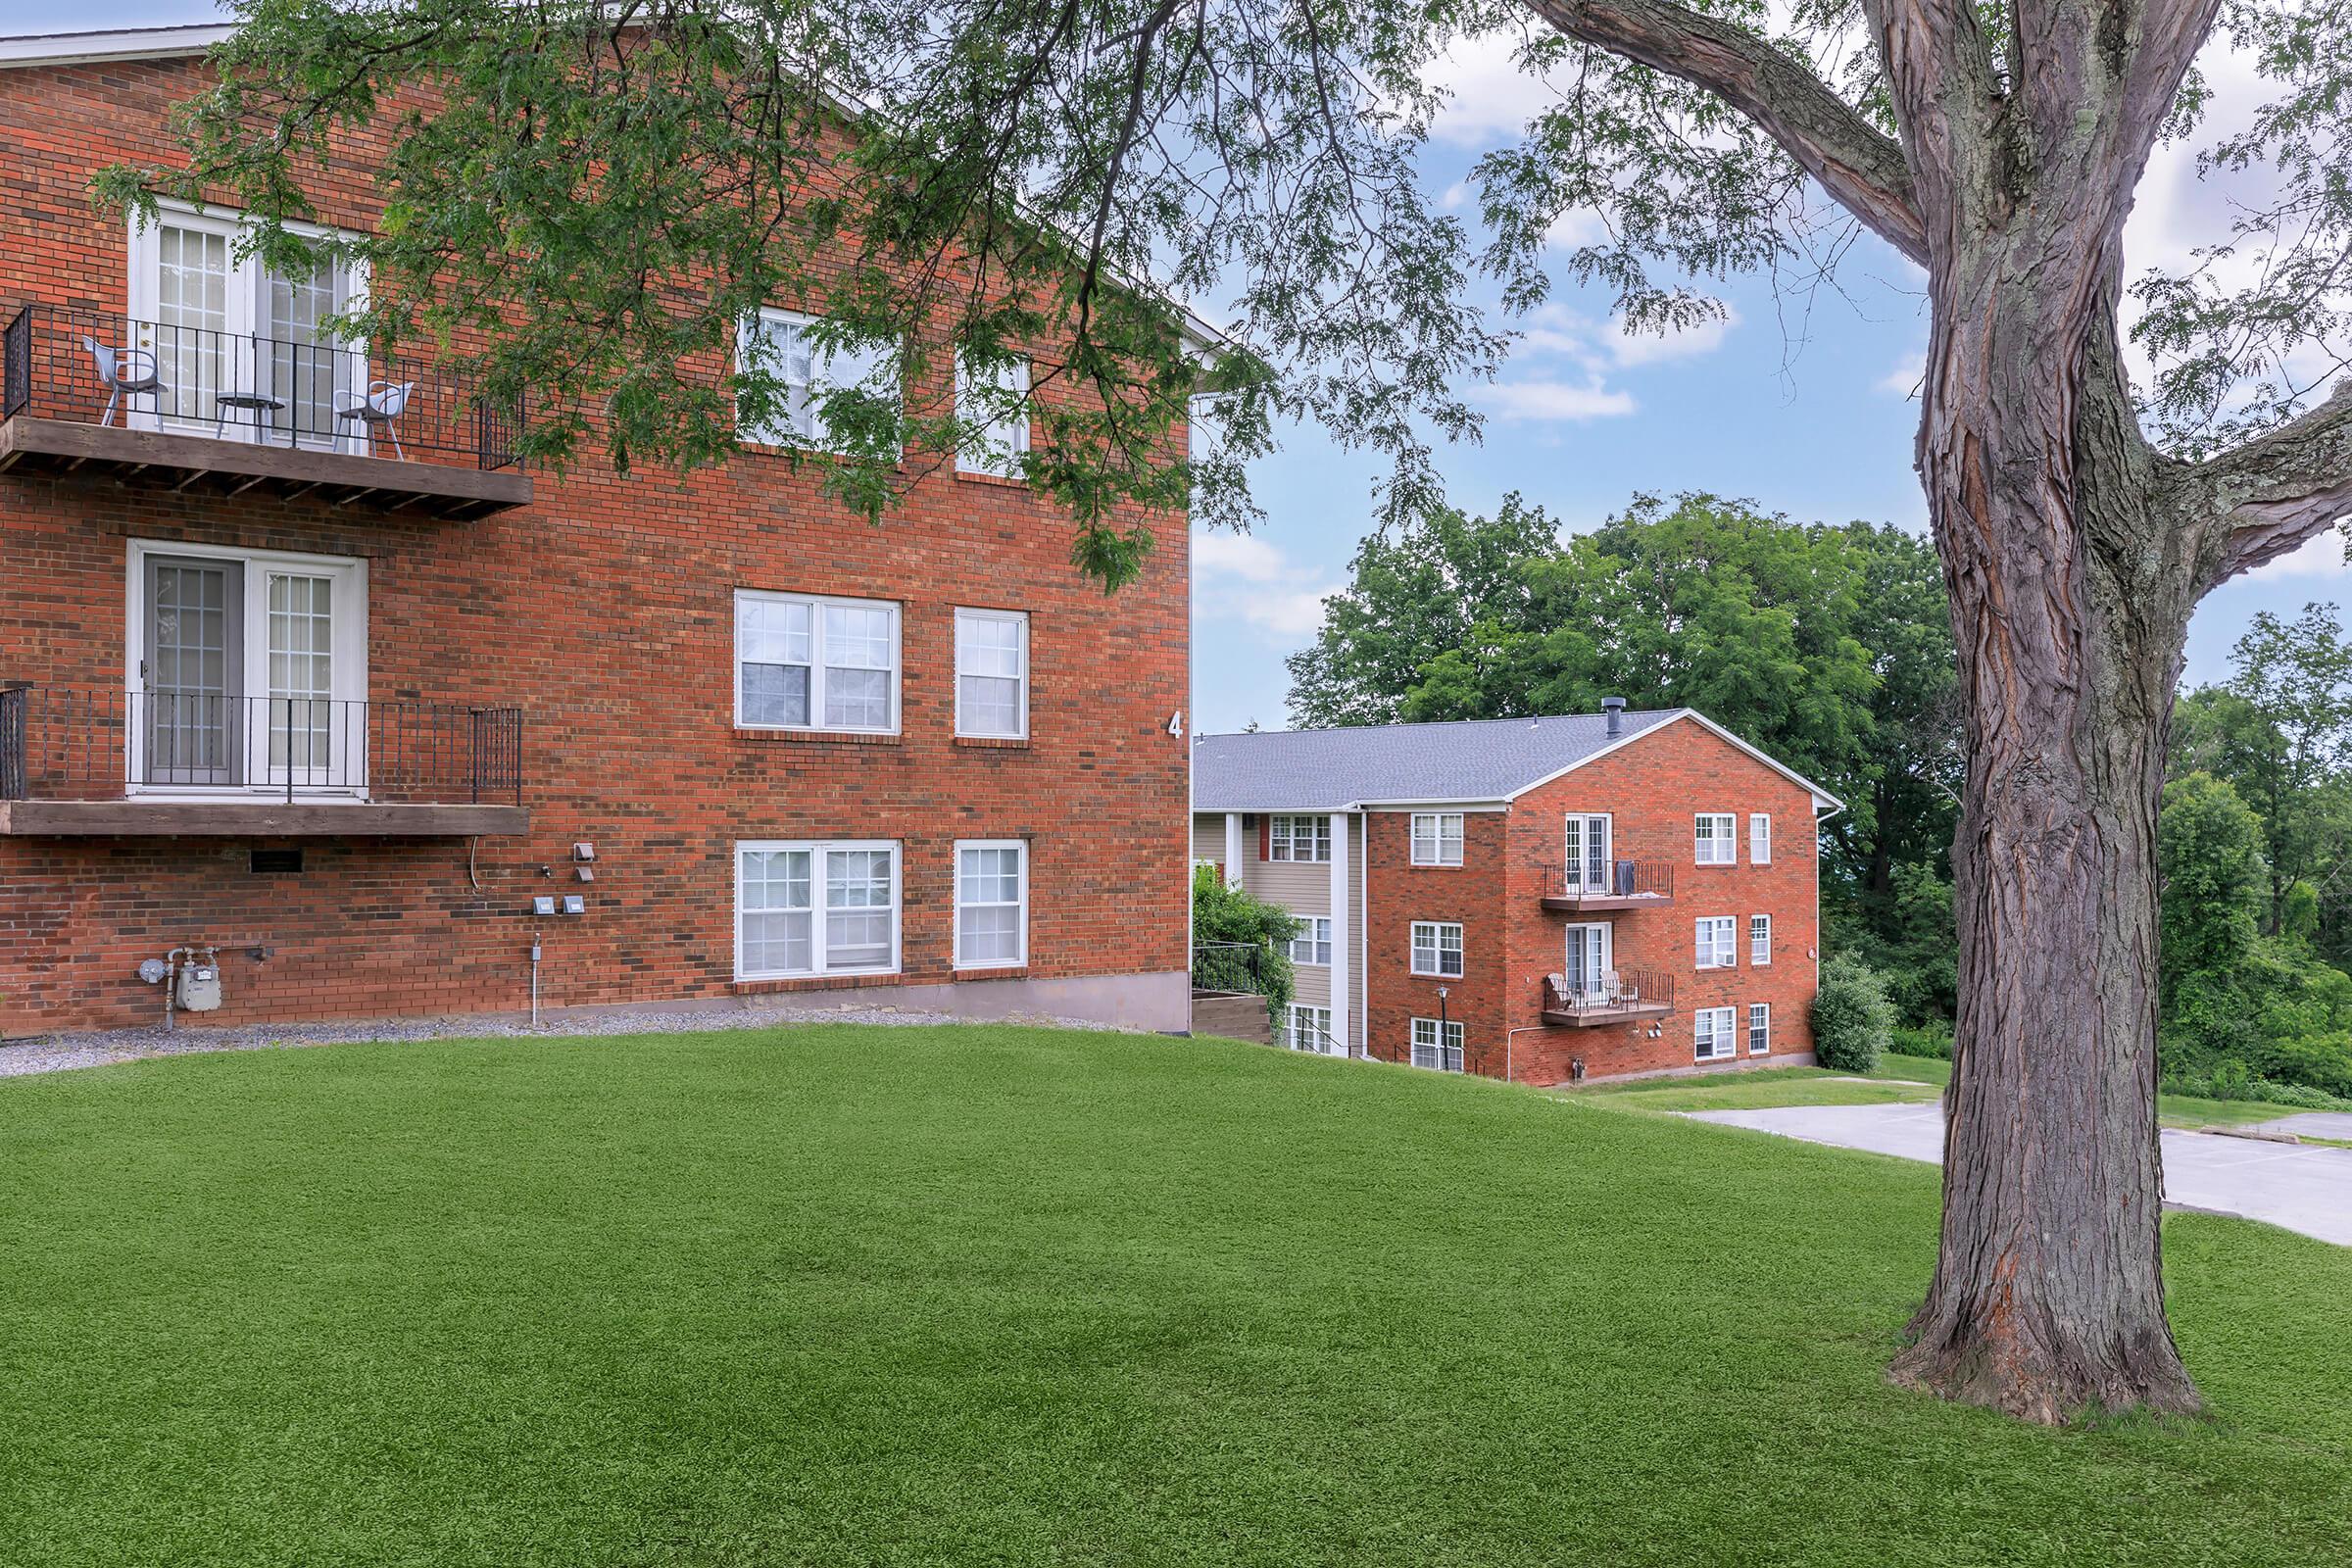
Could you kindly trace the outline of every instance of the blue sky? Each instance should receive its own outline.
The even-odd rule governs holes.
[[[1781,299],[1759,278],[1737,279],[1725,293],[1730,322],[1671,341],[1624,338],[1607,323],[1608,300],[1562,291],[1528,330],[1495,387],[1477,389],[1491,416],[1481,444],[1441,450],[1438,460],[1455,505],[1484,513],[1517,489],[1572,530],[1596,524],[1641,491],[1705,490],[1750,500],[1800,520],[1871,519],[1924,528],[1925,507],[1910,466],[1918,404],[1910,398],[1926,334],[1915,270],[1867,239],[1839,270],[1840,290]],[[1312,640],[1321,595],[1345,583],[1348,563],[1369,524],[1374,460],[1341,451],[1314,429],[1294,429],[1252,477],[1266,518],[1253,534],[1195,537],[1194,728],[1210,732],[1288,722],[1286,655]],[[2342,542],[2327,534],[2296,555],[2217,590],[2190,628],[2187,682],[2221,678],[2230,645],[2256,611],[2292,613],[2308,601],[2352,599]],[[1480,151],[1504,143],[1540,101],[1541,87],[1520,78],[1495,44],[1462,49],[1445,77],[1458,95],[1423,167],[1432,193],[1460,200],[1459,184]],[[2174,258],[2214,231],[2220,194],[2198,184],[2185,149],[2168,150],[2152,163],[2126,245],[2133,266]],[[53,0],[0,0],[0,32],[212,21],[208,0],[79,0],[67,15]],[[2226,59],[2206,61],[2224,95],[2248,86]]]

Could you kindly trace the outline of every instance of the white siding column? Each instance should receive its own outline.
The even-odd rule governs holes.
[[[1227,812],[1224,819],[1224,878],[1228,888],[1239,888],[1243,883],[1243,814],[1236,812]]]
[[[1332,923],[1332,954],[1330,969],[1332,1030],[1335,1039],[1346,1052],[1351,1043],[1349,1006],[1350,991],[1349,946],[1352,939],[1348,891],[1349,846],[1348,836],[1348,817],[1343,812],[1329,815],[1331,843],[1329,911]]]

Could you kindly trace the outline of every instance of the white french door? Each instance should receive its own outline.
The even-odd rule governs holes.
[[[1565,818],[1565,863],[1568,892],[1604,893],[1610,890],[1612,867],[1612,817],[1608,814],[1569,813]]]
[[[1566,926],[1563,974],[1570,996],[1582,1003],[1600,1000],[1605,996],[1608,977],[1613,967],[1612,929],[1606,922]]]

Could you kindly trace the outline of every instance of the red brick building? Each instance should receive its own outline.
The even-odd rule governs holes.
[[[1834,798],[1692,710],[1629,713],[1613,703],[1602,714],[1200,737],[1195,748],[1194,857],[1308,922],[1291,951],[1298,983],[1286,1033],[1293,1047],[1538,1082],[1809,1060],[1819,938],[1817,820],[1840,807]]]
[[[875,527],[821,495],[817,475],[756,442],[715,472],[529,474],[510,462],[514,415],[469,400],[460,367],[384,364],[316,324],[367,284],[364,276],[272,277],[236,253],[236,214],[172,209],[144,229],[91,210],[87,180],[106,164],[172,161],[167,112],[203,83],[199,53],[220,28],[0,39],[0,1033],[149,1022],[165,1004],[142,960],[211,954],[222,997],[208,1022],[524,1009],[657,1003],[855,988],[862,999],[985,1014],[1032,1010],[1180,1029],[1186,1021],[1186,745],[1170,722],[1185,708],[1189,655],[1185,518],[1150,517],[1158,542],[1139,582],[1107,598],[1068,564],[1068,520],[985,460],[918,462],[905,506]],[[312,192],[326,221],[359,232],[375,220],[377,145],[346,145]],[[755,325],[788,352],[803,321],[781,301]],[[802,398],[784,439],[822,450],[821,414]]]

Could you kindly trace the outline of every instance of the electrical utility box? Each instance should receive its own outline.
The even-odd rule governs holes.
[[[201,963],[189,961],[179,967],[176,983],[176,1004],[181,1010],[194,1011],[217,1010],[221,1004],[221,988],[219,969],[216,963]]]

